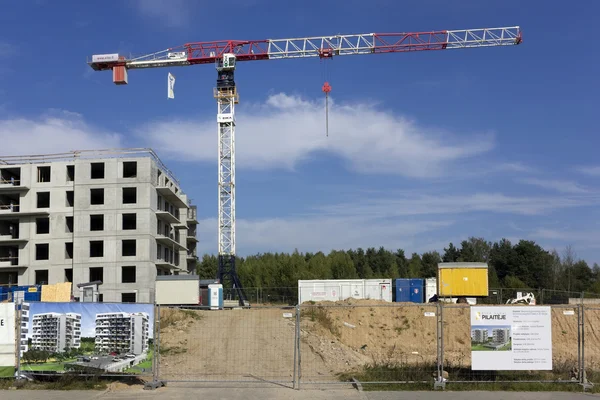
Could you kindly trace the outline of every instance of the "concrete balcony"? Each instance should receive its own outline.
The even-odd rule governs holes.
[[[197,243],[200,241],[194,236],[187,236],[186,241],[189,243],[193,243],[191,242]]]
[[[187,224],[190,225],[194,225],[199,223],[199,221],[197,219],[197,207],[195,206],[191,206],[188,210],[187,220]]]
[[[10,205],[2,204],[0,207],[0,220],[11,219],[30,216],[48,216],[50,212],[46,209],[44,209],[29,211],[22,211],[20,205],[16,204],[17,205]]]
[[[169,212],[167,211],[158,210],[154,213],[156,213],[157,218],[163,221],[173,224],[182,225],[180,220],[175,216]]]
[[[174,263],[174,257],[173,260],[167,260],[163,258],[157,258],[155,261],[155,265],[160,268],[169,270],[178,268]]]
[[[157,234],[155,237],[156,241],[162,245],[172,249],[179,250],[187,250],[187,247],[174,240],[174,238],[168,237],[161,234]]]
[[[30,188],[24,185],[22,185],[20,180],[8,180],[0,178],[0,193],[18,193],[27,192]]]
[[[158,186],[156,188],[157,192],[175,206],[179,208],[189,208],[188,204],[176,193],[174,191],[172,187],[166,186]]]
[[[11,235],[7,234],[9,235],[0,235],[0,246],[7,245],[16,245],[26,243],[29,241],[26,239],[20,238],[16,238]]]

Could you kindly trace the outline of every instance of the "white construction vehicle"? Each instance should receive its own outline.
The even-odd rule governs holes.
[[[521,292],[517,292],[517,296],[514,298],[507,300],[507,304],[520,304],[535,305],[536,303],[535,297],[533,293],[529,292],[524,294]]]

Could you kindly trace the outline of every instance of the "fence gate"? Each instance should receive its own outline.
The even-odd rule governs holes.
[[[157,340],[157,362],[155,375],[159,381],[174,382],[270,382],[294,386],[296,347],[296,307],[258,307],[234,309],[214,310],[206,307],[184,308],[158,307]]]

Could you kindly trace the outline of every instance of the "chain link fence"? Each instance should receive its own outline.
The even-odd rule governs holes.
[[[224,382],[229,385],[266,382],[296,388],[306,385],[361,383],[375,385],[412,384],[425,388],[487,383],[559,383],[589,386],[600,381],[600,305],[565,304],[545,306],[494,304],[490,309],[538,313],[544,317],[526,333],[541,347],[540,335],[550,335],[552,367],[544,371],[534,367],[515,370],[491,363],[488,369],[479,369],[473,359],[478,351],[490,358],[514,347],[513,340],[522,340],[516,324],[504,330],[500,327],[477,328],[473,318],[483,304],[476,305],[445,303],[389,303],[373,300],[350,299],[340,303],[325,302],[296,305],[264,305],[226,309],[211,309],[207,307],[168,307],[138,304],[80,303],[24,303],[16,307],[15,327],[16,377],[25,374],[133,375],[151,376],[153,384],[164,382]],[[546,330],[543,318],[551,320],[551,333]],[[59,334],[61,324],[70,328]]]
[[[383,305],[379,302],[374,302],[370,305],[362,303],[343,305],[300,305],[300,361],[299,378],[303,384],[329,383],[356,380],[366,383],[432,382],[436,368],[437,345],[436,322],[437,306],[433,304],[395,304]]]

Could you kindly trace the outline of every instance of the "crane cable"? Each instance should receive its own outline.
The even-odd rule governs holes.
[[[326,135],[328,138],[328,100],[329,94],[332,89],[328,81],[328,77],[329,75],[327,65],[327,60],[331,58],[324,58],[326,59],[321,58],[322,70],[323,80],[325,81],[322,87],[322,90],[325,94],[325,105],[326,127]]]

